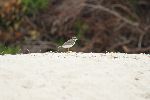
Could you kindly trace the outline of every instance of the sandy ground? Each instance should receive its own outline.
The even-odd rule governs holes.
[[[140,54],[137,55],[133,54],[107,53],[108,54],[96,53],[46,53],[42,54],[36,54],[14,55],[6,55],[0,56],[0,100],[150,100],[150,55]]]

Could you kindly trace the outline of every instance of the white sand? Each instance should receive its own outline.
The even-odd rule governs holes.
[[[107,54],[95,53],[46,53],[42,54],[37,54],[15,55],[8,55],[0,56],[0,100],[150,100],[150,55],[146,55],[142,54],[136,55],[108,53]]]

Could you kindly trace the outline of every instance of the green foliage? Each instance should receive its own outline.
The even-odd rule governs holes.
[[[128,0],[128,1],[133,7],[136,12],[137,8],[137,7],[139,0]]]
[[[141,15],[141,13],[138,8],[138,4],[139,0],[128,0],[128,2],[132,5],[133,9],[137,15]]]
[[[62,45],[65,41],[64,38],[60,38],[60,39],[55,41],[58,45]]]
[[[0,45],[0,55],[7,54],[15,54],[19,53],[20,50],[19,47],[11,46],[7,46],[7,47],[1,44]]]
[[[86,23],[81,20],[77,20],[74,25],[75,32],[77,33],[77,38],[80,38],[88,31],[89,27]]]
[[[33,14],[38,12],[38,10],[43,9],[47,7],[48,7],[48,2],[49,4],[50,0],[22,0],[22,3],[24,7],[25,12],[29,14]]]
[[[9,23],[5,23],[7,22],[2,18],[1,17],[0,15],[0,26],[4,28],[5,29],[6,29]]]
[[[128,0],[130,3],[131,4],[135,6],[137,5],[139,0]]]

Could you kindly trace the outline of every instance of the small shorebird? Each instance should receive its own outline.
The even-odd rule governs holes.
[[[71,48],[75,43],[78,39],[75,37],[73,37],[67,41],[61,46],[57,47],[59,48],[62,47],[63,48],[67,48],[69,53],[69,48]]]

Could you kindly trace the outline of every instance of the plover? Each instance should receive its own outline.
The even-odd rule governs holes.
[[[57,47],[59,48],[62,47],[63,48],[67,48],[69,53],[69,50],[75,43],[78,39],[75,37],[73,37],[67,41],[61,46]]]

